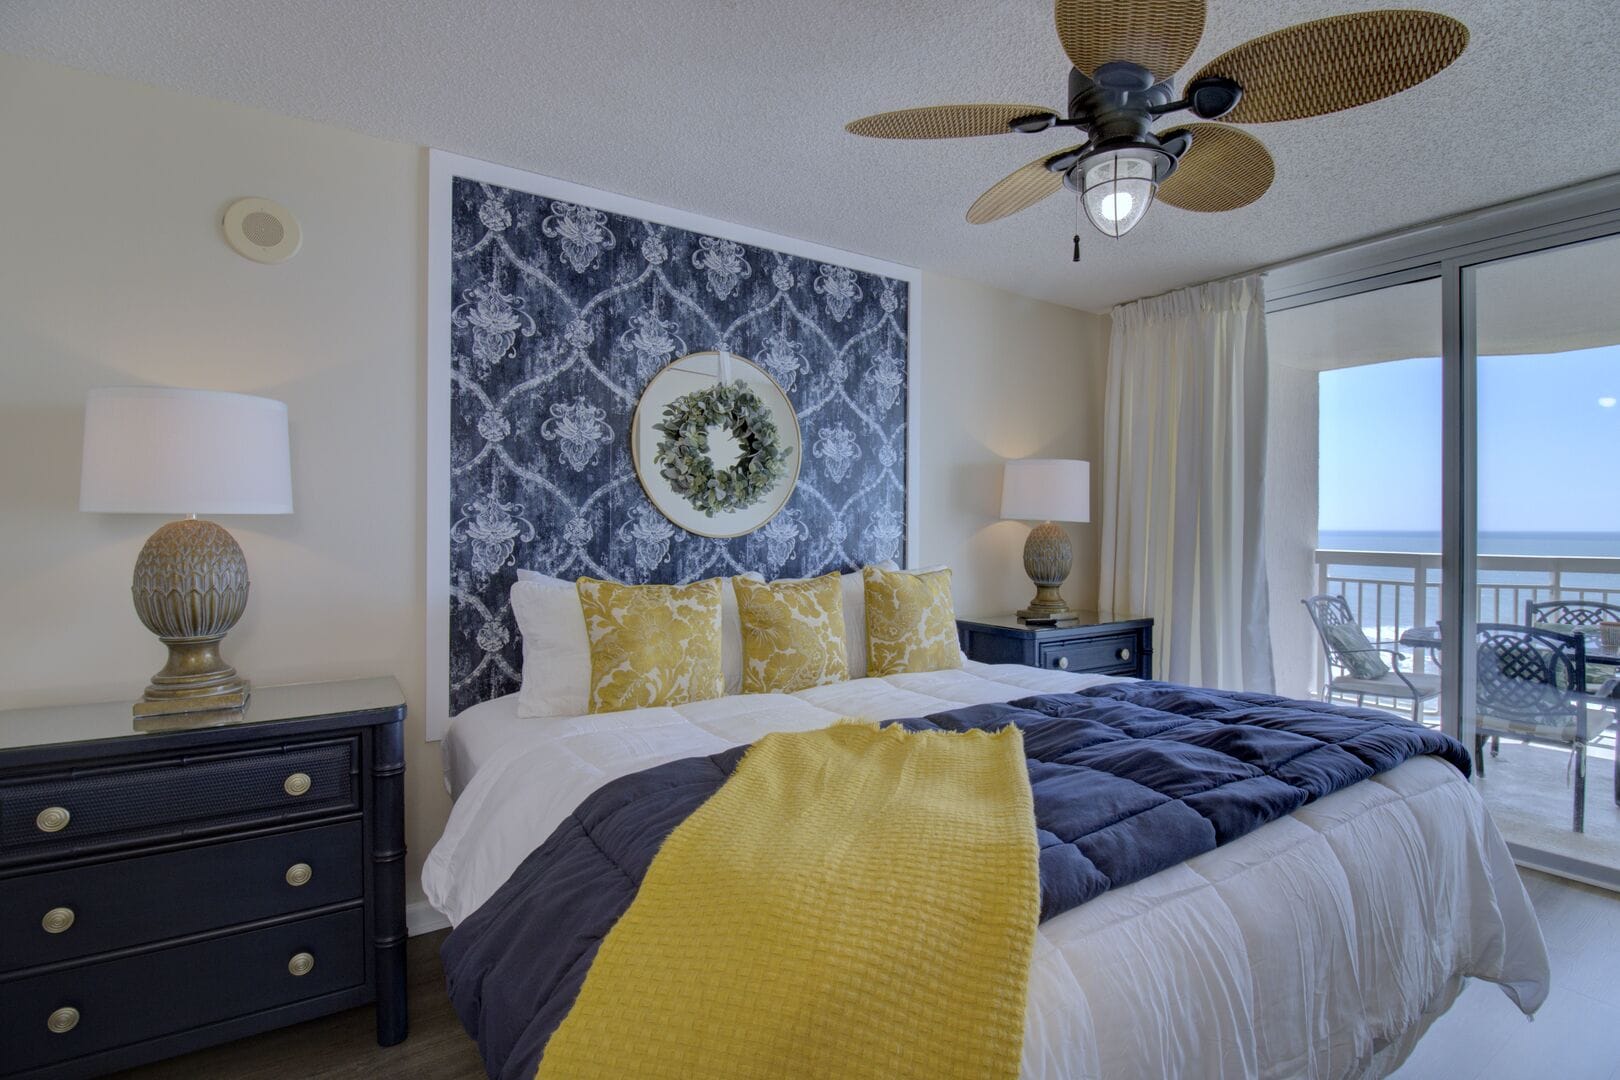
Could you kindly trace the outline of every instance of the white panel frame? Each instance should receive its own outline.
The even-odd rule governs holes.
[[[451,339],[450,202],[453,179],[459,176],[553,199],[579,203],[607,211],[905,281],[908,285],[906,521],[905,563],[917,565],[919,546],[921,383],[924,372],[921,326],[921,271],[906,266],[680,210],[538,174],[429,148],[426,152],[428,178],[426,463],[425,523],[426,533],[426,736],[429,743],[440,740],[449,726],[449,462]]]

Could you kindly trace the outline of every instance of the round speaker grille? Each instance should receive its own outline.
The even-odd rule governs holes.
[[[301,231],[298,221],[287,208],[270,200],[255,197],[239,199],[226,210],[222,224],[226,239],[232,248],[249,259],[263,263],[276,263],[284,261],[296,253],[301,243]]]
[[[245,216],[242,223],[243,233],[251,242],[262,247],[272,247],[280,243],[284,237],[286,231],[281,222],[271,215],[262,211],[256,211]]]

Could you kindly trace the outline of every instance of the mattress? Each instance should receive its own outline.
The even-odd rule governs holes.
[[[1547,962],[1540,930],[1505,845],[1473,787],[1453,767],[1424,757],[1320,800],[1232,843],[1057,916],[1040,927],[1031,969],[1022,1073],[1031,1078],[1382,1076],[1395,1067],[1430,1020],[1448,1006],[1466,976],[1494,981],[1527,1014],[1547,993]],[[457,924],[480,905],[584,797],[607,780],[677,758],[713,753],[773,730],[807,730],[846,716],[884,719],[923,715],[953,706],[1072,690],[1104,677],[969,662],[962,670],[858,680],[794,694],[728,697],[686,706],[519,722],[508,707],[464,712],[452,727],[445,758],[461,789],[444,835],[427,860],[422,883],[433,905]]]
[[[512,693],[467,708],[452,721],[440,744],[445,786],[452,798],[459,798],[479,768],[499,754],[502,748],[515,745],[527,734],[532,735],[549,721],[518,717],[517,712],[518,694]]]

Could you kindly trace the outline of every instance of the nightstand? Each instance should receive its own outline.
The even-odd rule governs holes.
[[[93,1076],[375,1001],[379,1043],[391,1046],[406,1035],[403,804],[403,695],[393,678],[255,688],[246,710],[215,726],[137,733],[128,703],[0,711],[0,1076],[46,1080]]]
[[[1023,625],[1014,614],[958,619],[959,644],[970,659],[991,664],[1016,664],[1067,671],[1151,678],[1153,619],[1100,613],[1081,613],[1081,618],[1044,626]]]

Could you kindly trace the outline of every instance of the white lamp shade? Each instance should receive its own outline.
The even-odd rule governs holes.
[[[1088,461],[1061,459],[1019,459],[1005,462],[1001,509],[1001,518],[1040,521],[1089,522],[1090,499],[1089,466]]]
[[[80,499],[82,511],[169,514],[283,514],[292,512],[287,410],[281,401],[238,393],[156,387],[121,387],[90,390],[86,405]]]

